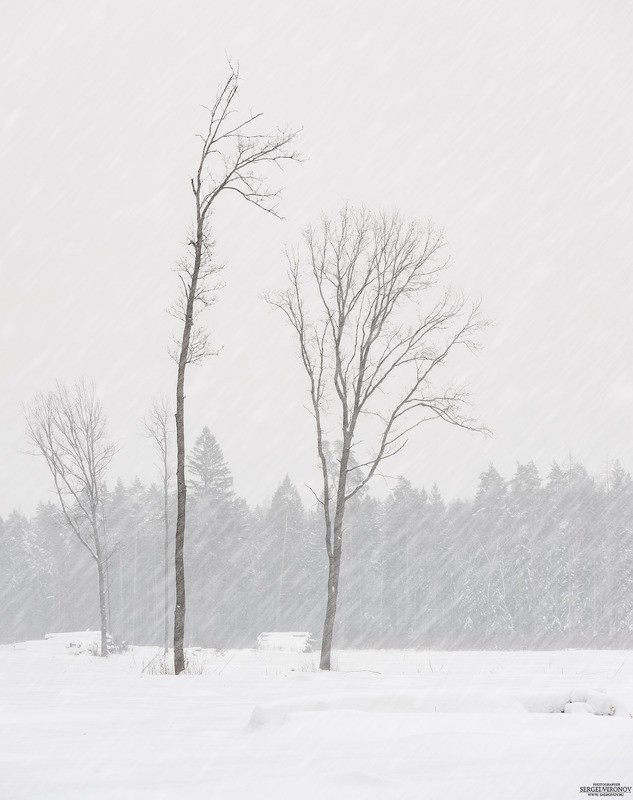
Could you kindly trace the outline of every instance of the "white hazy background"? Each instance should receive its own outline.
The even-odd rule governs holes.
[[[301,150],[308,161],[285,171],[281,222],[234,198],[221,198],[214,217],[218,259],[227,262],[222,293],[206,319],[221,353],[189,371],[186,419],[190,443],[206,423],[219,440],[242,495],[255,504],[269,496],[287,471],[299,486],[315,477],[311,420],[305,408],[305,384],[290,331],[260,296],[284,283],[283,244],[296,242],[305,225],[349,200],[431,219],[446,232],[454,283],[483,302],[484,314],[495,321],[478,356],[457,365],[456,376],[470,381],[476,412],[495,433],[490,439],[439,425],[422,427],[387,471],[427,486],[436,480],[446,497],[470,494],[490,460],[507,476],[519,461],[535,460],[541,471],[572,453],[595,473],[616,457],[633,469],[632,214],[633,210],[633,5],[627,0],[352,2],[53,2],[21,1],[0,7],[0,514],[19,508],[27,514],[51,494],[44,463],[26,454],[22,405],[38,390],[83,376],[94,379],[120,449],[112,476],[154,478],[154,457],[140,422],[154,396],[173,393],[175,366],[166,352],[176,325],[165,312],[179,289],[173,266],[183,253],[192,207],[189,183],[208,106],[227,73],[226,58],[239,62],[243,79],[239,108],[265,112],[264,125],[302,127]]]

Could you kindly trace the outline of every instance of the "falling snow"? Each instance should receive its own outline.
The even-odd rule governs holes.
[[[0,34],[0,379],[0,799],[98,798],[509,798],[523,800],[628,794],[633,781],[633,414],[630,229],[633,210],[632,8],[625,0],[537,2],[518,0],[291,3],[93,2],[30,0],[5,7]],[[185,482],[186,674],[173,675],[177,495]],[[186,356],[184,453],[177,476],[175,352]],[[203,247],[203,277],[195,292],[192,344],[183,335],[188,282]],[[214,99],[222,86],[239,89],[216,130]],[[195,206],[211,186],[213,209],[201,228]],[[270,142],[283,145],[283,163],[270,164]],[[201,163],[201,138],[214,143]]]

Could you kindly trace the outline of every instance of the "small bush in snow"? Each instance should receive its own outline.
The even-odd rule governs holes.
[[[203,650],[200,648],[190,648],[185,651],[185,669],[184,674],[195,675],[201,675],[206,672],[207,660],[209,655],[221,657],[225,655],[223,650]],[[153,658],[148,661],[143,661],[141,665],[141,673],[152,675],[174,675],[174,669],[173,652],[166,653],[160,650]]]

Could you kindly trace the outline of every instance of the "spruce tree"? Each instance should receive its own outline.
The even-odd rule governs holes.
[[[532,643],[541,633],[538,623],[539,608],[543,595],[540,579],[544,573],[544,563],[547,543],[542,534],[541,503],[541,481],[536,466],[532,461],[527,464],[517,464],[516,472],[509,484],[510,490],[508,498],[509,512],[509,536],[507,547],[511,571],[508,577],[508,600],[515,626],[516,644]]]
[[[513,629],[514,625],[509,604],[508,580],[512,567],[509,562],[507,550],[509,522],[507,490],[507,483],[491,463],[488,470],[481,475],[474,503],[472,523],[470,527],[476,557],[472,563],[478,575],[478,579],[472,583],[475,590],[472,617],[476,627],[481,625],[485,646],[496,645],[504,632]]]
[[[188,460],[189,484],[195,494],[216,501],[229,500],[233,497],[233,479],[220,447],[215,437],[211,433],[206,425],[195,443]]]
[[[287,474],[273,496],[267,519],[266,527],[268,562],[265,572],[268,576],[264,590],[269,599],[271,624],[277,629],[305,627],[305,623],[297,613],[297,606],[301,604],[303,592],[302,579],[302,540],[305,528],[304,509],[298,490]]]

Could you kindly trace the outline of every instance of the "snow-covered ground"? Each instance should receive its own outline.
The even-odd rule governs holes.
[[[89,654],[90,637],[69,636],[0,647],[0,796],[2,800],[170,798],[302,798],[424,799],[429,798],[502,798],[506,800],[557,800],[581,797],[580,788],[598,782],[633,785],[633,694],[633,653],[626,651],[492,652],[349,651],[336,653],[337,673],[318,673],[317,654],[249,650],[221,652],[197,651],[191,654],[199,674],[177,677],[161,674],[155,648],[138,648],[103,661]]]

